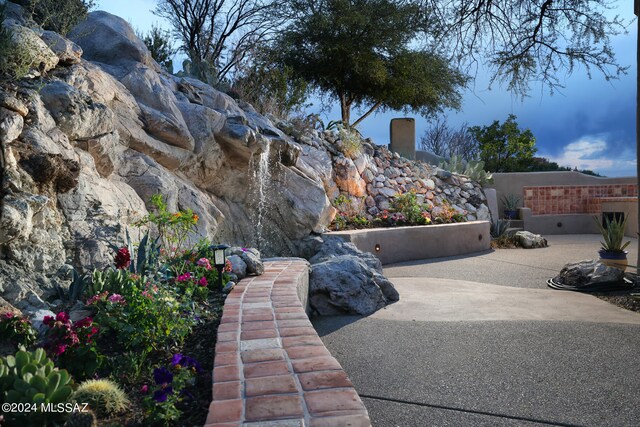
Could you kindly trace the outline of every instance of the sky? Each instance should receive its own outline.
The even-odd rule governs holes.
[[[536,138],[537,155],[547,158],[561,165],[593,170],[605,176],[636,176],[635,127],[636,91],[636,55],[637,23],[630,24],[628,34],[617,36],[611,40],[618,62],[629,67],[628,74],[617,80],[607,82],[602,75],[594,72],[590,80],[584,69],[576,69],[573,74],[564,78],[564,89],[551,95],[546,89],[533,85],[529,96],[523,99],[508,92],[505,87],[494,85],[491,90],[487,89],[486,71],[480,69],[475,84],[464,93],[461,111],[447,111],[443,114],[454,128],[466,122],[470,125],[490,125],[494,120],[505,121],[510,113],[516,115],[519,127],[530,129]],[[169,29],[167,22],[151,13],[155,6],[156,0],[97,0],[95,10],[104,10],[126,19],[137,29],[146,32],[154,25]],[[404,113],[394,112],[372,115],[358,126],[363,135],[382,145],[389,143],[389,122],[392,118],[405,117]],[[617,0],[618,9],[613,12],[628,21],[633,18],[633,0]],[[416,133],[418,141],[430,124],[424,117],[408,115],[416,119]],[[322,114],[323,122],[339,119],[340,114],[338,106]],[[317,103],[310,110],[317,111],[319,107]]]

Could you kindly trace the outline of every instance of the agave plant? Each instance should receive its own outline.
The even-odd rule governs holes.
[[[492,238],[498,238],[502,237],[510,226],[510,220],[498,219],[491,223],[490,232]]]
[[[623,218],[615,217],[611,219],[605,215],[604,220],[604,226],[596,215],[594,218],[601,234],[604,240],[601,243],[602,250],[609,252],[624,252],[625,248],[630,244],[630,241],[623,243],[625,230],[628,217]]]

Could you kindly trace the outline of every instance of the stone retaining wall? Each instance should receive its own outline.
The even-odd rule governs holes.
[[[243,279],[227,297],[220,326],[218,330],[213,377],[213,399],[206,422],[206,427],[239,426],[335,426],[371,426],[368,413],[351,382],[336,359],[332,357],[313,328],[298,297],[298,285],[308,280],[308,263],[303,260],[286,259],[266,262],[264,275]]]

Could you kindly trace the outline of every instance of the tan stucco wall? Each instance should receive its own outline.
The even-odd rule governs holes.
[[[630,237],[638,237],[638,206],[636,198],[629,198],[628,200],[618,201],[603,201],[601,205],[602,209],[602,212],[624,212],[626,217],[628,217],[625,234]]]
[[[422,226],[385,228],[332,232],[328,234],[339,236],[352,243],[361,250],[375,254],[383,264],[464,254],[483,251],[490,249],[490,223],[486,221],[471,221],[471,222]],[[375,250],[376,245],[380,245],[380,251]]]

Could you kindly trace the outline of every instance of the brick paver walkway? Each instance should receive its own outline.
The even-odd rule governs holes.
[[[332,426],[370,426],[368,413],[347,375],[325,347],[312,326],[298,297],[297,286],[300,276],[308,274],[308,264],[303,260],[284,260],[265,263],[265,273],[261,276],[246,278],[239,283],[227,298],[218,334],[213,377],[213,397],[205,427],[238,426],[242,425],[327,427]]]

